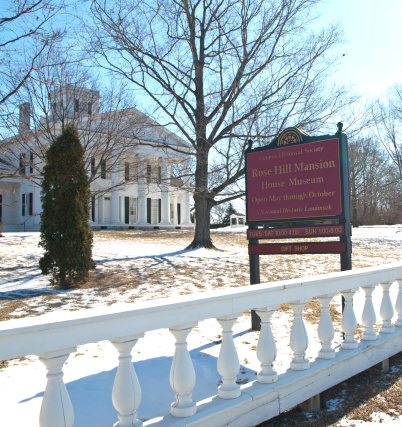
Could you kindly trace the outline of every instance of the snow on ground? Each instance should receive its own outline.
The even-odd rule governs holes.
[[[5,237],[0,239],[0,309],[6,309],[9,303],[25,303],[8,311],[8,318],[38,315],[47,311],[65,311],[131,301],[137,301],[197,292],[207,292],[218,287],[248,285],[248,263],[245,230],[228,228],[214,232],[214,239],[223,252],[203,250],[183,251],[183,241],[174,238],[183,234],[172,232],[156,243],[146,232],[136,240],[117,238],[110,232],[96,233],[93,256],[97,265],[96,274],[101,278],[111,273],[119,285],[100,292],[96,287],[62,292],[49,286],[47,277],[42,276],[38,268],[38,260],[42,252],[38,245],[39,233],[4,233]],[[116,371],[117,352],[108,341],[80,346],[67,362],[64,371],[64,379],[74,407],[76,427],[96,427],[111,426],[118,418],[111,401],[111,392]],[[175,396],[169,385],[169,375],[174,349],[174,338],[167,330],[149,331],[135,346],[132,354],[135,368],[141,385],[143,397],[138,413],[142,420],[162,416],[168,412]],[[21,360],[11,361],[8,367],[0,371],[0,425],[36,426],[46,381],[44,368],[35,355]],[[196,372],[197,382],[193,392],[193,400],[198,401],[216,394],[219,381],[216,365],[219,351],[220,329],[215,319],[207,319],[194,328],[188,338],[189,348]],[[357,266],[376,265],[400,261],[402,254],[402,226],[387,227],[363,227],[353,230],[354,258]],[[279,256],[274,265],[272,258],[261,263],[265,274],[270,280],[315,274],[337,268],[338,258],[323,256],[314,259],[303,256],[293,260],[293,265],[286,256]],[[251,318],[246,314],[235,324],[234,335],[241,366],[238,380],[242,383],[253,382],[260,367],[255,353],[259,333],[249,331]],[[288,344],[292,315],[291,311],[275,312],[272,321],[278,352],[275,367],[279,374],[286,370],[291,360],[291,352]],[[311,359],[317,351],[317,324],[306,324],[312,336],[307,354]],[[373,424],[400,425],[385,414],[373,414]],[[354,302],[359,320],[362,310],[362,293],[358,292]],[[366,427],[372,424],[358,421],[342,420],[341,426],[358,425],[362,424]],[[379,298],[374,297],[378,312]],[[338,333],[335,344],[341,340]],[[395,299],[395,283],[392,291]]]

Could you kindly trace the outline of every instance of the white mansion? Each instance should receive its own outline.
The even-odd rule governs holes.
[[[90,226],[94,229],[156,229],[193,228],[190,218],[190,206],[191,186],[182,178],[173,175],[173,170],[189,171],[191,162],[191,146],[180,138],[134,108],[110,112],[99,113],[100,92],[82,88],[66,86],[52,93],[49,120],[44,129],[52,128],[52,135],[58,135],[61,131],[61,120],[65,122],[80,116],[74,122],[86,151],[86,161],[91,182]],[[41,170],[44,158],[37,153],[44,153],[48,144],[45,131],[31,128],[31,106],[23,103],[20,107],[18,135],[0,142],[3,148],[0,154],[0,227],[1,231],[40,230],[41,201]],[[62,106],[63,113],[58,114]]]

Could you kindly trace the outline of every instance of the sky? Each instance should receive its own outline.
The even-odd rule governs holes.
[[[319,10],[321,14],[320,23],[341,22],[345,37],[348,41],[344,48],[345,58],[336,75],[336,79],[355,86],[356,90],[360,92],[378,96],[386,92],[387,88],[394,83],[402,82],[402,56],[401,52],[402,34],[402,0],[324,0]]]

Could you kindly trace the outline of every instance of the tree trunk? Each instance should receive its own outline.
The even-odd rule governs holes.
[[[352,173],[351,188],[351,195],[352,215],[352,223],[353,227],[358,227],[357,207],[357,201],[355,176]]]
[[[66,280],[66,276],[64,272],[60,272],[60,280],[59,285],[61,290],[67,290],[68,288],[68,286]]]
[[[195,179],[194,197],[195,205],[195,232],[193,241],[186,249],[192,249],[201,247],[211,249],[216,249],[212,242],[210,234],[210,213],[214,204],[213,197],[208,191],[208,160],[209,148],[206,143],[202,143],[197,156],[197,161]]]
[[[211,249],[216,249],[212,242],[210,234],[210,213],[213,203],[211,199],[205,194],[194,194],[195,206],[195,231],[194,238],[192,242],[186,249],[192,249],[200,247]]]

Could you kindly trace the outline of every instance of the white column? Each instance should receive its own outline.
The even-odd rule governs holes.
[[[172,201],[171,199],[173,206],[173,224],[176,225],[177,225],[177,219],[178,221],[177,214],[177,197],[176,193],[173,193],[172,196]]]
[[[137,342],[139,338],[143,337],[143,333],[135,335],[116,339],[110,341],[119,353],[119,364],[117,370],[112,392],[112,401],[115,408],[118,412],[119,421],[113,427],[130,427],[128,426],[142,427],[142,422],[137,419],[137,409],[141,401],[141,388],[135,370],[133,366],[131,353],[134,346]]]
[[[98,224],[99,222],[99,201],[98,197],[95,196],[95,209],[94,207],[95,213],[94,224]]]
[[[39,359],[45,366],[47,370],[47,383],[43,398],[40,412],[39,423],[40,427],[72,427],[74,423],[74,411],[67,390],[63,381],[63,374],[62,369],[65,362],[71,353],[76,352],[76,347],[71,347],[65,349],[39,354]]]
[[[240,386],[236,382],[236,377],[240,369],[240,365],[233,339],[233,333],[232,328],[238,317],[242,315],[242,313],[230,315],[217,318],[218,323],[222,326],[222,342],[217,364],[217,369],[222,378],[222,383],[218,389],[218,396],[223,399],[231,399],[239,397],[241,394]]]
[[[23,190],[23,186],[22,182],[19,186],[18,191],[18,200],[15,206],[16,206],[16,217],[20,219],[19,222],[21,225],[26,219],[26,217],[22,216],[22,200]],[[27,212],[27,203],[25,203],[25,215]]]
[[[146,156],[139,156],[138,159],[138,220],[136,224],[143,225],[147,224],[146,199],[146,160]]]
[[[190,215],[190,192],[186,189],[183,196],[182,213],[182,225],[189,225],[191,224]]]
[[[383,333],[392,333],[395,331],[395,327],[391,324],[391,320],[394,315],[394,311],[392,303],[390,296],[390,292],[389,290],[392,284],[392,281],[388,281],[381,284],[383,291],[383,295],[381,304],[380,309],[380,315],[383,320],[382,327],[381,325],[380,332]]]
[[[294,316],[293,323],[290,336],[290,346],[294,354],[293,360],[290,365],[290,369],[295,370],[305,370],[310,368],[310,362],[305,357],[305,352],[308,346],[308,337],[303,318],[303,311],[305,304],[310,300],[303,300],[290,303],[290,305],[294,312]]]
[[[89,205],[89,222],[90,226],[93,226],[95,224],[96,216],[92,219],[92,215],[93,203],[92,204],[93,199],[93,195],[91,192],[91,195]],[[95,216],[96,214],[96,208],[95,210]]]
[[[197,411],[196,403],[192,399],[192,391],[195,385],[196,378],[193,365],[187,346],[187,337],[197,323],[174,327],[169,329],[176,339],[174,356],[170,373],[170,384],[175,394],[175,401],[171,405],[171,415],[175,417],[188,417],[194,415]]]
[[[120,162],[116,161],[111,174],[112,185],[111,196],[111,224],[121,224],[120,219],[119,193],[119,187],[118,189],[119,179],[119,163]]]
[[[362,288],[365,293],[365,302],[363,311],[362,316],[362,322],[365,328],[362,336],[362,340],[372,341],[377,339],[378,335],[374,332],[374,328],[376,321],[376,315],[373,302],[372,294],[375,288],[375,285],[370,285],[362,287]]]
[[[399,287],[398,292],[398,296],[396,302],[395,309],[398,314],[398,316],[395,326],[402,326],[402,279],[397,279],[397,282]]]
[[[273,368],[273,363],[276,357],[277,353],[275,341],[272,332],[270,318],[278,307],[266,307],[255,311],[261,319],[261,328],[257,348],[257,357],[261,364],[261,370],[257,376],[257,381],[260,383],[272,383],[277,381],[277,372]]]
[[[119,197],[120,215],[119,219],[121,224],[124,224],[125,217],[125,213],[124,196],[124,192],[122,196],[121,194]]]
[[[189,182],[189,179],[186,177],[184,180],[185,184],[184,187],[184,191],[182,209],[182,224],[185,225],[190,225],[191,223],[190,212],[190,198],[191,194]],[[191,160],[187,160],[184,162],[185,166],[185,173],[188,177],[190,174]]]
[[[166,225],[171,225],[170,220],[169,192],[169,180],[170,176],[168,168],[168,158],[161,158],[161,180],[162,178],[161,185],[161,223],[159,224]]]
[[[357,323],[356,318],[353,307],[353,297],[356,291],[355,289],[351,290],[343,291],[340,293],[344,296],[345,302],[344,311],[343,311],[341,324],[342,330],[344,334],[344,340],[341,345],[342,348],[347,349],[354,349],[358,347],[358,342],[354,338],[354,334],[357,328]]]
[[[114,224],[121,224],[120,219],[120,217],[119,190],[115,188],[111,190],[111,223]]]
[[[40,199],[40,187],[37,186],[39,185],[34,184],[32,185],[33,197],[33,215],[34,213],[33,221],[33,225],[40,224],[40,214],[40,208],[41,204]]]
[[[98,202],[99,218],[99,224],[103,224],[105,223],[104,218],[104,197],[103,195],[98,198]]]
[[[321,344],[321,348],[317,356],[322,359],[330,359],[335,357],[335,351],[332,347],[332,342],[335,335],[333,323],[330,314],[330,309],[329,305],[334,295],[324,295],[317,298],[321,305],[321,312],[320,319],[318,327],[318,334],[319,340]]]

